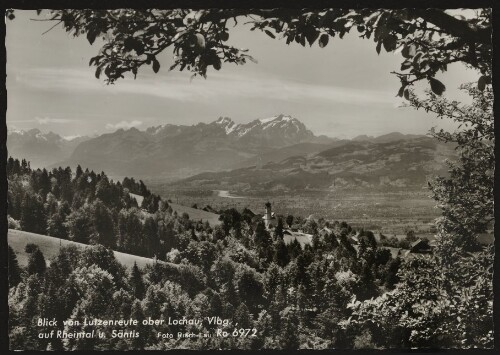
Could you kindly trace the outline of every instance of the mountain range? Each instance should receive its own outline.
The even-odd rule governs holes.
[[[359,135],[353,138],[352,137],[352,141],[365,141],[377,143],[386,143],[390,142],[404,139],[405,140],[416,138],[426,137],[424,135],[404,134],[403,134],[399,132],[390,132],[392,133],[385,134],[377,137],[364,135]]]
[[[64,138],[54,132],[43,133],[38,129],[32,129],[27,131],[19,130],[8,130],[7,143],[8,155],[18,158],[23,158],[30,161],[31,167],[36,168],[48,167],[69,158],[76,147],[81,143],[91,138],[88,136],[78,137],[71,139]]]
[[[244,194],[256,192],[277,191],[329,190],[337,188],[352,188],[356,187],[379,188],[422,188],[431,176],[442,176],[447,174],[446,160],[455,158],[454,146],[440,142],[430,137],[420,136],[412,138],[396,140],[382,143],[366,140],[335,142],[334,146],[317,153],[298,155],[274,162],[270,162],[261,166],[253,166],[221,172],[199,174],[172,184],[185,187],[190,186],[203,189],[225,189]]]
[[[120,129],[115,132],[103,135],[79,144],[69,158],[61,164],[72,166],[79,164],[98,171],[102,170],[113,176],[151,176],[169,178],[183,178],[201,172],[235,168],[243,161],[289,146],[302,143],[327,144],[335,140],[324,136],[316,136],[297,119],[285,114],[263,119],[257,119],[245,124],[237,124],[229,118],[222,117],[210,123],[199,123],[191,126],[168,124],[149,128],[143,131],[133,128],[126,130]]]
[[[70,140],[51,132],[43,133],[36,129],[25,131],[9,131],[7,142],[9,155],[30,160],[33,167],[81,166],[116,177],[131,176],[138,178],[156,178],[168,181],[181,180],[185,184],[200,183],[214,180],[225,181],[231,185],[242,184],[252,189],[279,188],[322,188],[337,184],[337,186],[394,184],[399,185],[422,183],[423,176],[444,169],[443,159],[452,155],[452,149],[428,137],[419,135],[406,135],[396,132],[376,137],[358,136],[351,140],[331,138],[323,135],[316,136],[301,121],[288,115],[282,114],[268,118],[257,119],[245,124],[238,124],[226,116],[209,123],[199,123],[195,125],[179,125],[167,124],[140,130],[133,128],[126,130],[122,129],[95,137],[81,137]]]

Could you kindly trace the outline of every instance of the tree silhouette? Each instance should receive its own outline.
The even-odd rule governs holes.
[[[9,287],[12,287],[17,285],[21,280],[20,270],[17,258],[14,251],[11,246],[8,246],[8,275]]]
[[[131,271],[130,278],[130,283],[132,290],[133,294],[136,298],[140,300],[144,297],[145,291],[145,287],[141,272],[140,271],[138,267],[136,262],[135,261]]]
[[[461,62],[480,71],[482,76],[478,84],[482,86],[490,83],[492,51],[491,28],[491,9],[477,9],[472,17],[467,18],[453,15],[441,9],[342,9],[334,8],[316,9],[284,8],[268,9],[239,9],[173,9],[163,10],[155,9],[77,10],[69,9],[48,11],[47,20],[62,24],[64,29],[75,36],[85,35],[92,45],[98,37],[103,38],[104,43],[98,54],[90,60],[89,65],[95,65],[97,79],[103,72],[108,83],[114,82],[129,72],[136,76],[141,67],[150,65],[155,73],[161,69],[157,56],[168,48],[174,51],[174,63],[170,68],[188,69],[195,75],[206,77],[208,67],[219,71],[224,63],[244,64],[248,61],[256,61],[242,47],[228,44],[230,26],[243,22],[251,24],[251,30],[258,30],[270,37],[285,40],[287,44],[296,43],[303,46],[317,44],[323,48],[335,37],[342,38],[355,28],[361,38],[373,39],[377,51],[398,52],[402,55],[401,72],[395,73],[403,84],[397,95],[408,97],[408,88],[419,80],[427,80],[432,91],[439,95],[445,90],[445,85],[434,77],[440,71],[445,71],[450,63]]]
[[[46,230],[46,217],[44,208],[41,196],[37,194],[31,194],[30,192],[26,192],[24,195],[21,206],[21,216],[20,221],[21,229],[27,231],[41,234],[45,234]]]
[[[91,240],[94,243],[103,245],[112,248],[116,245],[116,241],[114,224],[113,217],[111,212],[106,206],[103,202],[97,199],[92,206],[93,231],[95,231],[94,236]]]
[[[267,255],[271,244],[271,238],[268,231],[266,229],[263,221],[259,221],[256,227],[254,234],[254,242],[261,255]]]
[[[279,266],[283,267],[287,265],[289,261],[288,250],[286,245],[282,239],[280,239],[275,243],[274,248],[274,254],[273,259]]]
[[[252,324],[252,320],[248,307],[244,304],[246,303],[241,303],[236,309],[234,316],[234,320],[238,325],[238,327],[245,328],[250,328]]]
[[[283,239],[284,235],[284,230],[283,219],[280,217],[279,216],[278,221],[276,227],[274,231],[275,236],[281,239]]]
[[[29,275],[33,275],[35,274],[42,275],[45,273],[46,269],[46,264],[45,259],[43,253],[38,249],[40,248],[37,248],[29,255],[28,260],[27,271]]]

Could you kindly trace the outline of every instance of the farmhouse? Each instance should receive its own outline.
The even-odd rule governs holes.
[[[287,244],[291,243],[293,240],[297,240],[300,244],[302,248],[305,248],[305,245],[312,244],[312,235],[307,233],[290,231],[289,230],[285,230],[283,239],[286,245]]]
[[[410,245],[410,252],[415,253],[430,253],[431,251],[431,249],[429,245],[429,241],[425,239],[420,239],[421,238],[418,239]]]
[[[426,239],[421,239],[419,238],[410,245],[410,249],[405,253],[405,257],[407,257],[411,254],[427,254],[432,253],[432,248],[429,243],[430,242]]]

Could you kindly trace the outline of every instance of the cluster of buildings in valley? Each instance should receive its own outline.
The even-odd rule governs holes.
[[[408,258],[417,255],[422,255],[431,254],[436,245],[436,240],[433,234],[424,234],[419,236],[415,240],[403,247],[396,245],[392,246],[385,243],[380,243],[384,236],[380,233],[375,237],[380,248],[389,249],[393,258],[397,257]],[[287,245],[296,239],[304,249],[306,245],[312,244],[313,235],[304,232],[299,224],[288,225],[284,219],[283,232],[283,240]],[[253,222],[263,221],[265,226],[268,231],[272,231],[278,224],[278,217],[272,209],[272,204],[268,201],[265,205],[264,213],[257,213],[247,208],[246,209],[251,214]],[[359,245],[360,231],[354,231],[348,236],[353,247],[357,250]],[[481,244],[491,244],[493,240],[492,233],[487,233],[478,237]],[[331,228],[324,226],[318,231],[320,236],[329,235],[335,231]],[[202,209],[211,213],[218,217],[218,212],[209,206]],[[395,235],[390,238],[397,238],[400,240],[406,237],[406,235]],[[314,218],[313,214],[306,219]]]
[[[411,257],[412,255],[423,254],[431,254],[437,241],[433,240],[430,241],[425,238],[418,238],[409,245],[409,249],[381,246],[390,250],[393,257]],[[284,228],[284,240],[287,245],[295,239],[300,243],[302,247],[312,243],[312,234],[305,233],[291,226],[287,226],[290,228]],[[265,214],[261,217],[264,222],[266,229],[271,230],[277,226],[278,220],[275,214],[272,210],[272,206],[270,202],[265,203]],[[358,232],[349,236],[351,242],[357,251],[360,234],[360,230]],[[323,235],[333,233],[332,228],[324,227],[318,232]]]

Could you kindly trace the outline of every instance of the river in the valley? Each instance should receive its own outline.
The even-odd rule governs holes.
[[[245,197],[239,196],[231,195],[229,191],[225,190],[213,190],[218,193],[218,197],[229,198],[238,199],[243,198]]]

